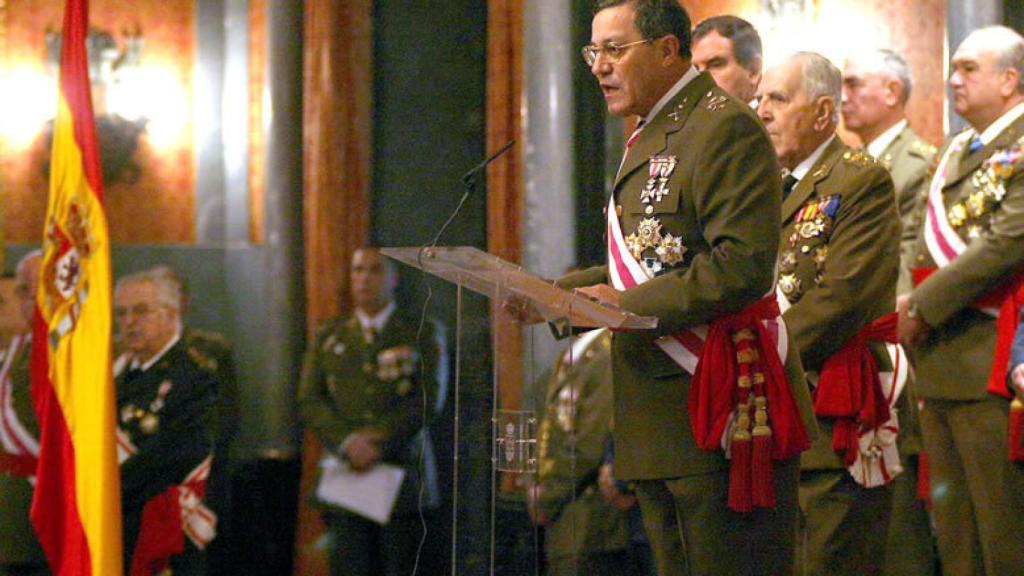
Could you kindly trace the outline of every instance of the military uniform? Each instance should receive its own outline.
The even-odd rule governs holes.
[[[173,486],[178,485],[213,452],[218,384],[216,374],[209,364],[210,358],[196,348],[188,347],[180,337],[159,359],[145,370],[129,365],[116,377],[117,401],[120,426],[138,451],[121,464],[122,508],[124,520],[125,570],[129,569],[142,526],[142,512],[147,503]],[[171,559],[170,567],[175,574],[203,574],[204,555],[189,538],[185,538],[185,551]]]
[[[406,473],[389,523],[383,526],[336,507],[321,502],[328,529],[334,540],[331,550],[332,574],[373,575],[410,574],[422,531],[418,514],[420,489],[424,491],[423,506],[428,512],[439,504],[433,450],[423,417],[432,415],[437,385],[439,350],[435,323],[427,322],[420,340],[416,338],[418,321],[395,311],[389,317],[380,333],[368,339],[356,316],[326,323],[317,330],[313,346],[307,351],[299,394],[300,413],[304,422],[316,435],[326,454],[341,458],[343,441],[352,433],[370,429],[383,432],[387,437],[382,445],[384,462],[403,467]]]
[[[616,477],[635,481],[646,527],[661,574],[746,574],[755,569],[783,575],[792,569],[792,546],[795,532],[797,461],[775,462],[776,507],[744,514],[728,510],[728,462],[721,450],[710,451],[699,448],[692,430],[688,408],[691,376],[656,344],[654,339],[742,310],[771,291],[779,231],[777,221],[764,215],[778,213],[781,187],[778,163],[765,131],[747,106],[728,97],[705,72],[688,81],[648,122],[626,154],[613,189],[614,209],[631,250],[656,274],[652,279],[622,292],[620,303],[625,310],[660,319],[657,330],[614,333],[612,349],[614,384]],[[787,373],[804,428],[812,438],[815,433],[813,414],[797,354],[788,354]],[[609,268],[604,265],[571,274],[558,281],[561,286],[576,287],[609,282]]]
[[[921,138],[907,124],[877,158],[882,165],[888,170],[895,186],[896,199],[902,225],[902,232],[900,242],[900,257],[901,263],[897,294],[908,293],[912,288],[910,269],[914,266],[912,260],[919,224],[917,207],[927,194],[932,166],[935,158],[936,148]]]
[[[1024,550],[1018,538],[1024,530],[1024,509],[1012,495],[1024,492],[1021,465],[1007,462],[1008,401],[986,392],[996,338],[995,318],[972,305],[981,297],[1005,283],[1024,268],[1024,166],[1016,155],[1024,144],[1024,118],[1018,117],[979,149],[971,151],[971,131],[957,136],[944,147],[932,185],[936,199],[936,218],[944,217],[954,237],[945,236],[945,245],[961,241],[967,248],[916,287],[910,294],[910,308],[932,327],[926,342],[916,348],[917,389],[925,402],[921,415],[925,451],[928,455],[937,535],[942,564],[948,574],[1017,574],[1024,565]],[[940,227],[926,214],[918,236],[915,265],[924,269],[936,267],[935,241],[929,239]]]
[[[187,348],[195,350],[194,359],[201,363],[201,368],[217,375],[217,408],[215,412],[214,458],[207,490],[207,502],[217,516],[220,529],[217,537],[207,549],[208,574],[228,574],[237,563],[237,555],[245,544],[241,537],[245,534],[251,534],[251,527],[237,525],[230,516],[234,500],[231,488],[235,468],[231,452],[232,442],[238,431],[239,392],[231,343],[222,333],[186,327],[182,336]]]
[[[915,387],[912,376],[904,391],[907,409],[900,412],[900,430],[898,444],[904,472],[894,480],[892,509],[886,555],[885,576],[931,576],[935,569],[935,552],[930,517],[924,503],[917,497],[918,459],[922,444]],[[900,266],[897,294],[905,294],[912,289],[911,272],[920,216],[917,206],[926,199],[936,148],[916,134],[904,121],[902,128],[876,157],[889,172],[893,180],[902,227],[900,246]]]
[[[782,232],[779,248],[779,288],[791,305],[783,315],[813,383],[825,362],[872,321],[895,310],[895,279],[897,275],[899,223],[890,176],[868,153],[852,150],[834,137],[782,204]],[[856,483],[833,448],[833,421],[819,417],[820,438],[801,458],[800,494],[801,521],[800,560],[805,575],[843,574],[862,575],[879,573],[884,560],[885,533],[891,499],[891,486],[867,489]],[[884,345],[871,342],[871,350],[881,371],[893,369]]]
[[[0,576],[40,575],[49,574],[46,560],[34,532],[29,515],[34,490],[28,478],[0,468]],[[26,335],[14,345],[0,352],[0,365],[8,369],[7,376],[10,387],[11,407],[15,416],[28,434],[37,440],[39,432],[30,393],[30,369],[31,335]],[[0,454],[5,454],[4,447],[0,444]]]
[[[550,520],[545,531],[545,545],[549,576],[572,575],[577,569],[581,573],[612,576],[628,572],[627,553],[629,537],[628,515],[605,502],[598,489],[597,480],[606,438],[611,431],[612,409],[612,392],[610,356],[611,341],[610,332],[603,330],[579,336],[586,341],[572,347],[572,359],[568,350],[559,358],[548,384],[544,414],[538,434],[538,483],[542,490],[537,506]]]

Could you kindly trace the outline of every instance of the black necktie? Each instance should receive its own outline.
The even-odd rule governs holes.
[[[787,174],[783,179],[783,202],[787,198],[794,188],[798,181],[796,177],[791,174]]]

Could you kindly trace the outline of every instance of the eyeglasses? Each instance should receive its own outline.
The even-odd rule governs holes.
[[[612,61],[616,61],[621,58],[630,47],[640,44],[651,42],[654,39],[644,39],[636,41],[622,44],[610,42],[600,46],[591,44],[581,48],[581,54],[585,63],[589,66],[593,66],[599,55],[603,53],[606,57]]]

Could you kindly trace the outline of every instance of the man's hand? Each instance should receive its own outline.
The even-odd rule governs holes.
[[[502,303],[502,310],[518,323],[528,325],[542,323],[545,319],[536,308],[526,299],[520,296],[514,294],[507,297]]]
[[[356,471],[363,471],[368,469],[379,462],[383,456],[380,444],[385,438],[385,434],[379,431],[371,430],[354,432],[345,445],[345,455],[352,468]]]
[[[1018,398],[1022,401],[1024,401],[1024,364],[1017,364],[1012,370],[1010,374],[1010,382],[1011,388]]]
[[[900,343],[905,347],[910,348],[915,348],[921,345],[927,338],[932,328],[915,312],[912,313],[910,302],[909,295],[905,294],[898,297],[897,302],[897,311],[899,316],[898,327]]]
[[[530,518],[534,525],[545,526],[551,521],[548,515],[540,509],[539,502],[544,489],[538,484],[534,484],[527,488],[527,507]]]
[[[618,307],[621,296],[621,292],[606,284],[597,284],[595,285],[579,288],[578,287],[577,291],[593,299]]]
[[[623,511],[629,510],[636,502],[636,496],[622,492],[617,485],[612,472],[612,464],[606,463],[600,467],[599,471],[598,482],[599,490],[605,501],[618,510]]]

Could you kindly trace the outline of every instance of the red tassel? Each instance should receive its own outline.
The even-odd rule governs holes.
[[[749,512],[753,510],[751,478],[751,469],[752,447],[748,432],[745,438],[738,439],[734,437],[731,446],[731,457],[728,506],[731,510],[738,512]]]
[[[930,511],[932,508],[932,502],[930,488],[930,475],[927,454],[923,450],[919,453],[918,460],[917,497],[920,500],[924,503],[926,509]]]
[[[758,434],[756,428],[753,437],[753,450],[751,467],[752,481],[752,501],[754,506],[761,507],[774,507],[776,503],[773,484],[773,467],[771,455],[772,449],[772,438],[770,434]]]
[[[1024,403],[1019,398],[1015,398],[1011,403],[1009,417],[1009,436],[1008,440],[1009,458],[1010,462],[1019,462],[1024,461]]]

